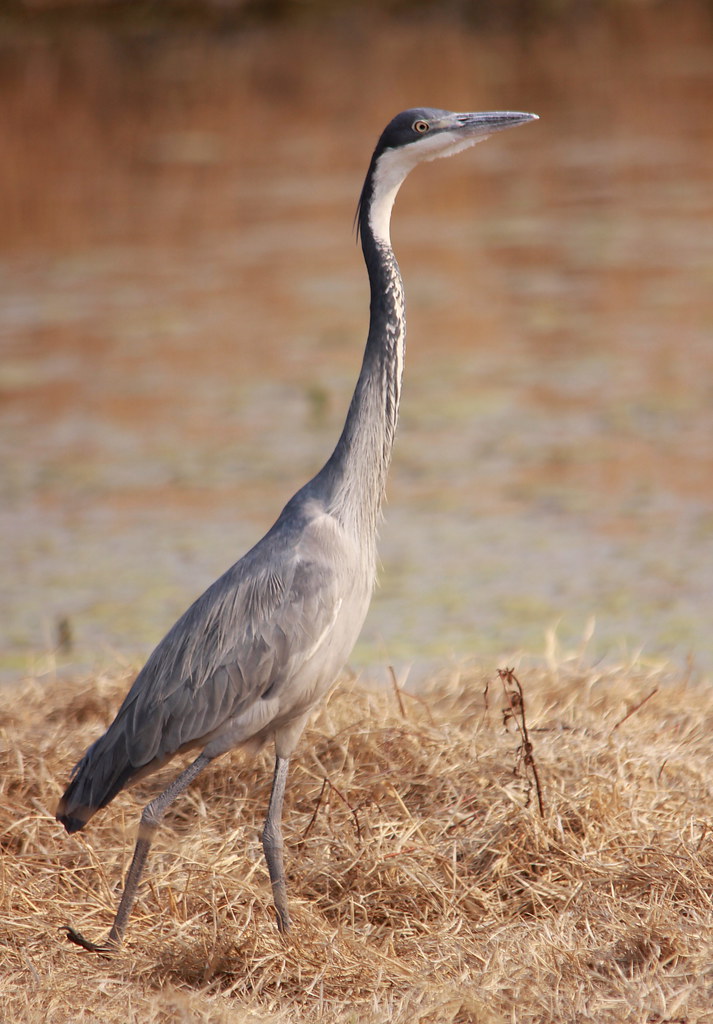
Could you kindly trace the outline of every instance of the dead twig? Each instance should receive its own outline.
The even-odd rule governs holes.
[[[321,789],[316,801],[313,813],[297,845],[299,847],[303,844],[315,824],[320,807],[327,787],[336,794],[338,798],[342,801],[349,811],[353,818],[356,835],[360,842],[362,837],[361,827],[358,816],[357,811],[351,806],[346,798],[336,786],[326,777],[323,780]]]
[[[394,691],[402,718],[408,720],[401,694],[401,690],[399,686],[395,671],[393,667],[389,666],[389,672],[392,684],[392,687]]]
[[[659,688],[656,687],[640,701],[629,708],[625,715],[612,727],[610,735],[639,710],[657,693]]]
[[[298,847],[302,845],[307,838],[315,823],[323,797],[326,788],[328,784],[328,780],[325,776],[323,780],[322,786],[316,802],[314,810],[310,820],[297,844]]]
[[[544,806],[539,774],[527,728],[524,694],[522,686],[514,673],[513,669],[498,669],[498,675],[503,686],[503,690],[509,705],[503,711],[503,721],[506,728],[510,721],[514,722],[521,738],[521,743],[517,751],[518,758],[531,773],[536,792],[540,816],[544,818]],[[519,762],[515,769],[515,774],[519,773]]]

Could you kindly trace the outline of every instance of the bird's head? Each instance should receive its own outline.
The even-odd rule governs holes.
[[[377,144],[374,155],[377,160],[386,155],[387,162],[395,166],[400,164],[408,170],[420,162],[450,156],[483,140],[493,133],[537,119],[536,114],[508,111],[457,113],[431,108],[414,108],[399,113],[385,128]]]
[[[388,225],[391,209],[398,189],[409,172],[419,163],[453,155],[485,139],[493,133],[538,119],[537,115],[530,113],[501,111],[457,113],[431,108],[412,108],[398,114],[384,129],[375,149],[360,202],[359,211],[368,215],[374,235],[388,241]]]

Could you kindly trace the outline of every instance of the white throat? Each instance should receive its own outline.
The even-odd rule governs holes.
[[[373,180],[373,196],[369,213],[369,224],[376,240],[390,246],[390,218],[397,193],[406,176],[419,163],[453,155],[485,139],[487,135],[464,137],[459,132],[440,132],[433,135],[425,136],[412,144],[396,149],[386,149],[377,160]]]

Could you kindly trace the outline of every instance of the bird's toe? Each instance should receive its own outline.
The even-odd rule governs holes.
[[[118,948],[116,944],[108,942],[101,944],[94,943],[85,938],[84,936],[71,926],[65,925],[62,930],[65,932],[67,940],[90,952],[95,952],[107,956],[113,954]]]

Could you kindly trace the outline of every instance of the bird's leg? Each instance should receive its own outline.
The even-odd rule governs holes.
[[[169,806],[194,780],[212,759],[203,752],[164,790],[145,807],[142,814],[132,861],[127,875],[123,892],[113,924],[105,943],[100,945],[91,942],[70,926],[66,926],[67,938],[83,948],[93,952],[108,953],[116,951],[121,944],[129,916],[135,900],[140,880],[153,838]]]
[[[281,823],[289,759],[278,756],[276,758],[272,787],[267,814],[262,835],[262,843],[272,885],[274,905],[276,910],[278,930],[284,933],[290,931],[290,918],[288,910],[283,855],[283,841]]]

